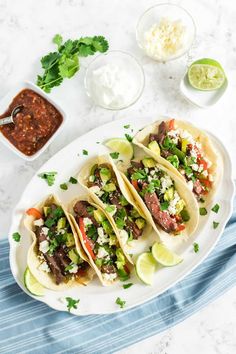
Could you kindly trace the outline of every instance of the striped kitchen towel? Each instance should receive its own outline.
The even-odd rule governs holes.
[[[29,297],[16,284],[11,274],[8,258],[9,250],[8,241],[3,239],[0,243],[0,353],[30,353],[39,354],[68,353],[85,354],[94,353],[98,354],[111,353],[156,334],[178,323],[199,310],[213,300],[236,284],[236,201],[233,214],[218,244],[205,261],[183,280],[161,295],[142,305],[121,313],[112,315],[93,315],[81,317],[76,317],[66,313],[57,312],[44,304]]]

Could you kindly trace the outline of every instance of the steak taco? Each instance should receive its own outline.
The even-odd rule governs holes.
[[[136,204],[129,190],[122,179],[118,170],[110,158],[106,156],[101,156],[91,160],[80,172],[78,178],[79,182],[86,188],[93,200],[104,209],[114,229],[116,229],[119,242],[130,263],[134,263],[128,253],[132,253],[137,244],[142,239],[149,236],[152,227],[147,223],[145,215],[143,213]]]
[[[147,219],[152,225],[155,230],[160,234],[164,232],[172,236],[180,235],[189,236],[194,232],[198,224],[199,217],[198,204],[191,191],[186,186],[184,182],[174,173],[158,163],[150,157],[146,157],[141,160],[131,161],[131,166],[127,169],[125,173],[121,173],[125,182],[129,187],[133,195]]]
[[[214,193],[219,180],[219,160],[216,152],[208,135],[188,122],[172,119],[170,120],[161,120],[147,126],[135,135],[133,142],[164,166],[170,169],[186,182],[189,188],[194,194],[197,200],[202,202],[206,201],[208,203],[211,199]]]
[[[73,201],[69,209],[70,213],[70,217],[75,227],[80,239],[82,245],[89,259],[91,264],[96,272],[103,285],[112,285],[117,279],[126,280],[129,276],[129,272],[128,263],[119,243],[116,233],[116,231],[111,224],[103,210],[98,206],[90,201],[86,198],[81,198]]]
[[[55,196],[51,195],[43,201],[26,211],[25,225],[30,232],[33,238],[33,242],[28,252],[27,261],[29,269],[36,279],[45,287],[52,290],[63,290],[79,283],[86,285],[92,279],[94,272],[89,263],[88,258],[82,248],[79,240],[75,234],[75,229],[61,203],[57,200]]]

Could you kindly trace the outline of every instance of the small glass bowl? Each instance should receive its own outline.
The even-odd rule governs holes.
[[[139,19],[136,28],[136,39],[139,46],[146,54],[148,56],[157,61],[162,62],[166,62],[171,60],[176,59],[182,56],[189,51],[195,39],[196,35],[196,26],[194,21],[192,17],[185,9],[180,6],[172,4],[163,3],[154,6],[145,11]],[[182,25],[186,28],[186,34],[183,47],[174,54],[164,58],[158,58],[150,55],[147,51],[145,47],[145,33],[155,24],[159,24],[164,17],[172,21],[181,21]]]
[[[94,103],[103,108],[113,110],[119,110],[124,109],[131,106],[139,99],[143,91],[145,82],[145,78],[143,69],[135,57],[130,54],[129,53],[117,50],[113,50],[105,54],[100,54],[91,62],[87,68],[85,75],[84,83],[87,95],[94,101]],[[94,72],[98,69],[107,64],[116,66],[127,72],[129,76],[129,80],[127,81],[128,85],[133,85],[134,95],[124,103],[118,102],[112,104],[106,105],[102,99],[101,94],[99,98],[98,92],[99,86],[96,87],[97,93],[95,89],[94,80],[97,80],[94,76]],[[103,89],[101,86],[101,90]]]

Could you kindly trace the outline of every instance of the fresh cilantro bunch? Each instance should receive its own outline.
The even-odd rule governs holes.
[[[77,40],[70,40],[70,39],[63,43],[63,39],[61,35],[58,34],[54,36],[53,41],[57,46],[57,52],[52,52],[45,56],[41,60],[42,68],[45,70],[42,76],[38,75],[37,80],[37,85],[46,92],[49,93],[53,87],[58,86],[61,84],[64,78],[69,78],[73,77],[80,67],[79,61],[79,57],[86,57],[93,54],[97,52],[103,53],[107,51],[109,47],[107,40],[102,36],[87,37],[83,37]]]

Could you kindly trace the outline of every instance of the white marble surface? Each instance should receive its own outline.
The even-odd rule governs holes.
[[[126,110],[118,112],[110,112],[94,106],[85,93],[83,85],[84,72],[91,58],[82,60],[80,73],[71,80],[67,80],[62,86],[53,90],[51,95],[59,102],[69,115],[68,123],[64,131],[41,157],[33,163],[25,162],[1,145],[0,154],[0,237],[6,237],[10,222],[11,212],[30,178],[43,162],[76,137],[103,123],[126,116],[140,117],[157,115],[159,113],[182,117],[190,120],[210,130],[221,138],[230,151],[235,163],[236,145],[236,79],[236,3],[232,0],[197,0],[172,1],[182,5],[192,13],[197,25],[197,40],[189,56],[166,64],[158,64],[145,57],[136,44],[134,31],[137,19],[144,10],[158,1],[151,0],[85,0],[0,0],[0,98],[16,83],[26,79],[35,81],[36,75],[41,72],[39,58],[53,49],[51,39],[55,33],[61,33],[66,38],[74,38],[84,35],[103,34],[109,39],[111,49],[120,49],[134,53],[143,65],[146,77],[146,86],[141,99],[133,106]],[[184,353],[195,354],[199,353],[206,354],[232,354],[236,352],[236,305],[235,301],[236,289],[233,290],[188,320],[166,332],[133,347],[122,351],[122,353],[153,353],[180,354]],[[182,98],[178,89],[180,80],[186,68],[186,63],[194,59],[203,56],[213,57],[221,61],[228,75],[230,88],[220,102],[208,110],[201,110],[191,105]]]

